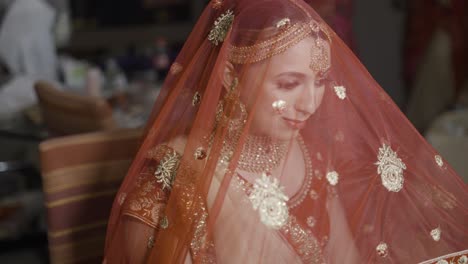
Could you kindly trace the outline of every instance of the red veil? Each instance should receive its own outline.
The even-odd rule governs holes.
[[[446,162],[418,133],[348,48],[309,6],[300,0],[213,0],[205,9],[176,61],[172,66],[156,104],[141,147],[116,197],[108,227],[104,263],[407,263],[447,261],[467,262],[468,232],[467,187]]]

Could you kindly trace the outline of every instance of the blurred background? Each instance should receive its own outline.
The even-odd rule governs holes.
[[[163,80],[202,10],[209,1],[200,0],[0,0],[0,263],[99,263],[110,204],[136,150],[139,135],[148,117]],[[424,137],[437,149],[448,163],[468,182],[468,26],[468,3],[463,0],[306,0],[343,39]]]

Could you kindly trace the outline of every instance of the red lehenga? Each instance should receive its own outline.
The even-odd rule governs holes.
[[[440,155],[422,138],[348,48],[308,5],[300,0],[212,0],[204,11],[176,61],[172,66],[156,104],[141,147],[115,200],[108,228],[104,263],[416,263],[420,262],[435,263],[443,258],[463,263],[467,260],[468,230],[467,187]]]

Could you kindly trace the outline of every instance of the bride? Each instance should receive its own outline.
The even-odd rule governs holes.
[[[109,222],[104,263],[415,263],[419,262],[430,263],[468,263],[467,187],[446,162],[416,131],[347,47],[308,5],[300,0],[212,0],[201,16],[165,81],[163,90],[157,101],[141,147],[116,197]]]

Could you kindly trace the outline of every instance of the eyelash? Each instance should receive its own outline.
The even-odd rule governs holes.
[[[297,81],[290,81],[286,82],[279,82],[278,84],[279,88],[288,90],[292,90],[293,89],[299,85],[299,82]]]

